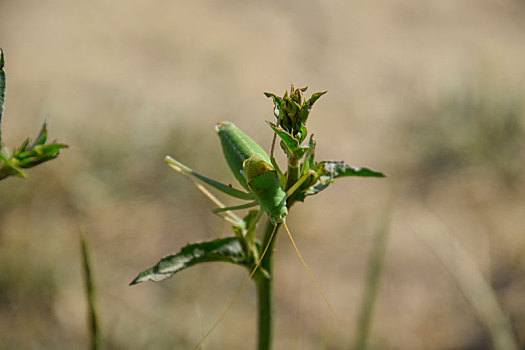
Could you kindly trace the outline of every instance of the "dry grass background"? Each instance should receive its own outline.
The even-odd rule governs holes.
[[[348,349],[352,344],[373,234],[379,227],[391,192],[396,195],[384,272],[370,340],[376,349],[490,349],[491,338],[454,279],[416,231],[428,229],[455,236],[490,282],[521,346],[525,343],[525,210],[524,149],[525,7],[522,1],[298,1],[41,1],[0,1],[0,46],[6,51],[7,91],[2,140],[12,148],[28,134],[35,134],[44,118],[50,122],[50,134],[72,147],[56,160],[31,170],[27,180],[11,178],[0,183],[0,349],[69,349],[87,347],[86,305],[83,295],[78,230],[83,227],[91,234],[106,346],[112,349],[190,349],[240,287],[246,271],[223,263],[197,266],[163,283],[127,287],[136,273],[188,242],[229,235],[229,228],[210,212],[211,204],[188,182],[169,169],[161,160],[167,153],[215,178],[233,181],[219,152],[213,125],[218,120],[231,120],[268,148],[272,135],[263,120],[272,118],[272,104],[261,92],[284,92],[291,83],[329,92],[315,106],[308,127],[316,134],[320,159],[338,159],[388,172],[389,179],[345,179],[293,210],[288,222],[303,253],[344,323],[340,328],[330,315],[284,236],[280,237],[276,257],[276,349]],[[255,294],[251,285],[208,340],[206,349],[253,349],[255,344]],[[444,225],[437,228],[429,214]]]

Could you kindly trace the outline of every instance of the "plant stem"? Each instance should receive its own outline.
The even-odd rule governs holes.
[[[270,350],[272,341],[272,293],[273,285],[271,279],[265,278],[260,278],[257,282],[258,297],[259,305],[259,335],[258,350]]]
[[[264,249],[268,246],[267,251],[261,262],[260,268],[266,271],[269,277],[264,276],[262,273],[258,274],[256,279],[259,307],[259,337],[258,350],[271,350],[273,326],[273,250],[273,246],[276,240],[277,233],[281,224],[273,224],[268,220],[265,231],[261,248]],[[289,156],[288,161],[287,176],[285,188],[286,191],[294,185],[299,180],[299,160]],[[289,199],[287,203],[288,210],[293,205],[294,201]],[[273,155],[273,149],[271,154]]]
[[[299,177],[299,161],[293,157],[289,157],[288,160],[287,179],[285,187],[286,192],[290,187],[291,187],[298,181]]]
[[[91,256],[89,243],[87,240],[85,232],[81,231],[80,235],[82,254],[82,265],[84,270],[85,290],[88,306],[89,328],[90,344],[89,349],[93,350],[97,350],[101,348],[101,334],[98,321],[97,313],[97,301],[95,288],[95,284],[92,271]]]
[[[272,342],[273,320],[273,264],[273,247],[280,224],[274,225],[268,220],[264,234],[262,248],[264,249],[268,245],[267,251],[261,262],[260,268],[266,271],[270,277],[268,277],[263,274],[257,274],[256,282],[258,295],[259,313],[259,335],[258,350],[270,350]]]

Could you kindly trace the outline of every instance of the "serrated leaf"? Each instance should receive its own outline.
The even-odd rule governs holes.
[[[386,177],[383,173],[363,167],[356,167],[345,164],[343,161],[323,161],[319,163],[331,174],[333,179],[340,177],[352,176],[369,177]]]
[[[307,196],[315,195],[328,187],[336,178],[353,176],[366,177],[374,177],[381,178],[386,176],[382,173],[368,168],[350,166],[341,161],[323,161],[316,164],[311,168],[319,174],[317,182],[312,185],[297,196],[298,200],[303,200]]]
[[[140,273],[129,285],[132,285],[147,281],[161,281],[170,277],[176,273],[196,264],[210,262],[228,262],[241,265],[246,265],[245,256],[244,252],[240,243],[236,237],[229,237],[206,242],[190,244],[184,247],[177,253],[166,257],[162,259],[155,265]]]

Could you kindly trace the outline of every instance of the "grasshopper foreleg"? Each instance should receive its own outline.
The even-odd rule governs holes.
[[[310,170],[305,174],[286,191],[286,194],[287,198],[294,194],[297,189],[312,175],[315,176],[317,176],[316,172],[312,170]]]

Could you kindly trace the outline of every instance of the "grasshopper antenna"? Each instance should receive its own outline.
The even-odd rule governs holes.
[[[237,293],[224,310],[209,330],[193,348],[195,350],[204,342],[217,326],[231,308],[236,302],[242,293],[246,288],[249,282],[260,266],[264,257],[268,250],[275,234],[278,225],[275,225],[267,244],[264,249],[256,265],[249,275],[243,283],[241,287]]]
[[[288,236],[301,262],[304,267],[309,275],[310,279],[314,284],[324,300],[333,316],[340,326],[343,323],[340,319],[323,291],[320,286],[307,264],[299,250],[284,220],[283,221],[283,225]]]

